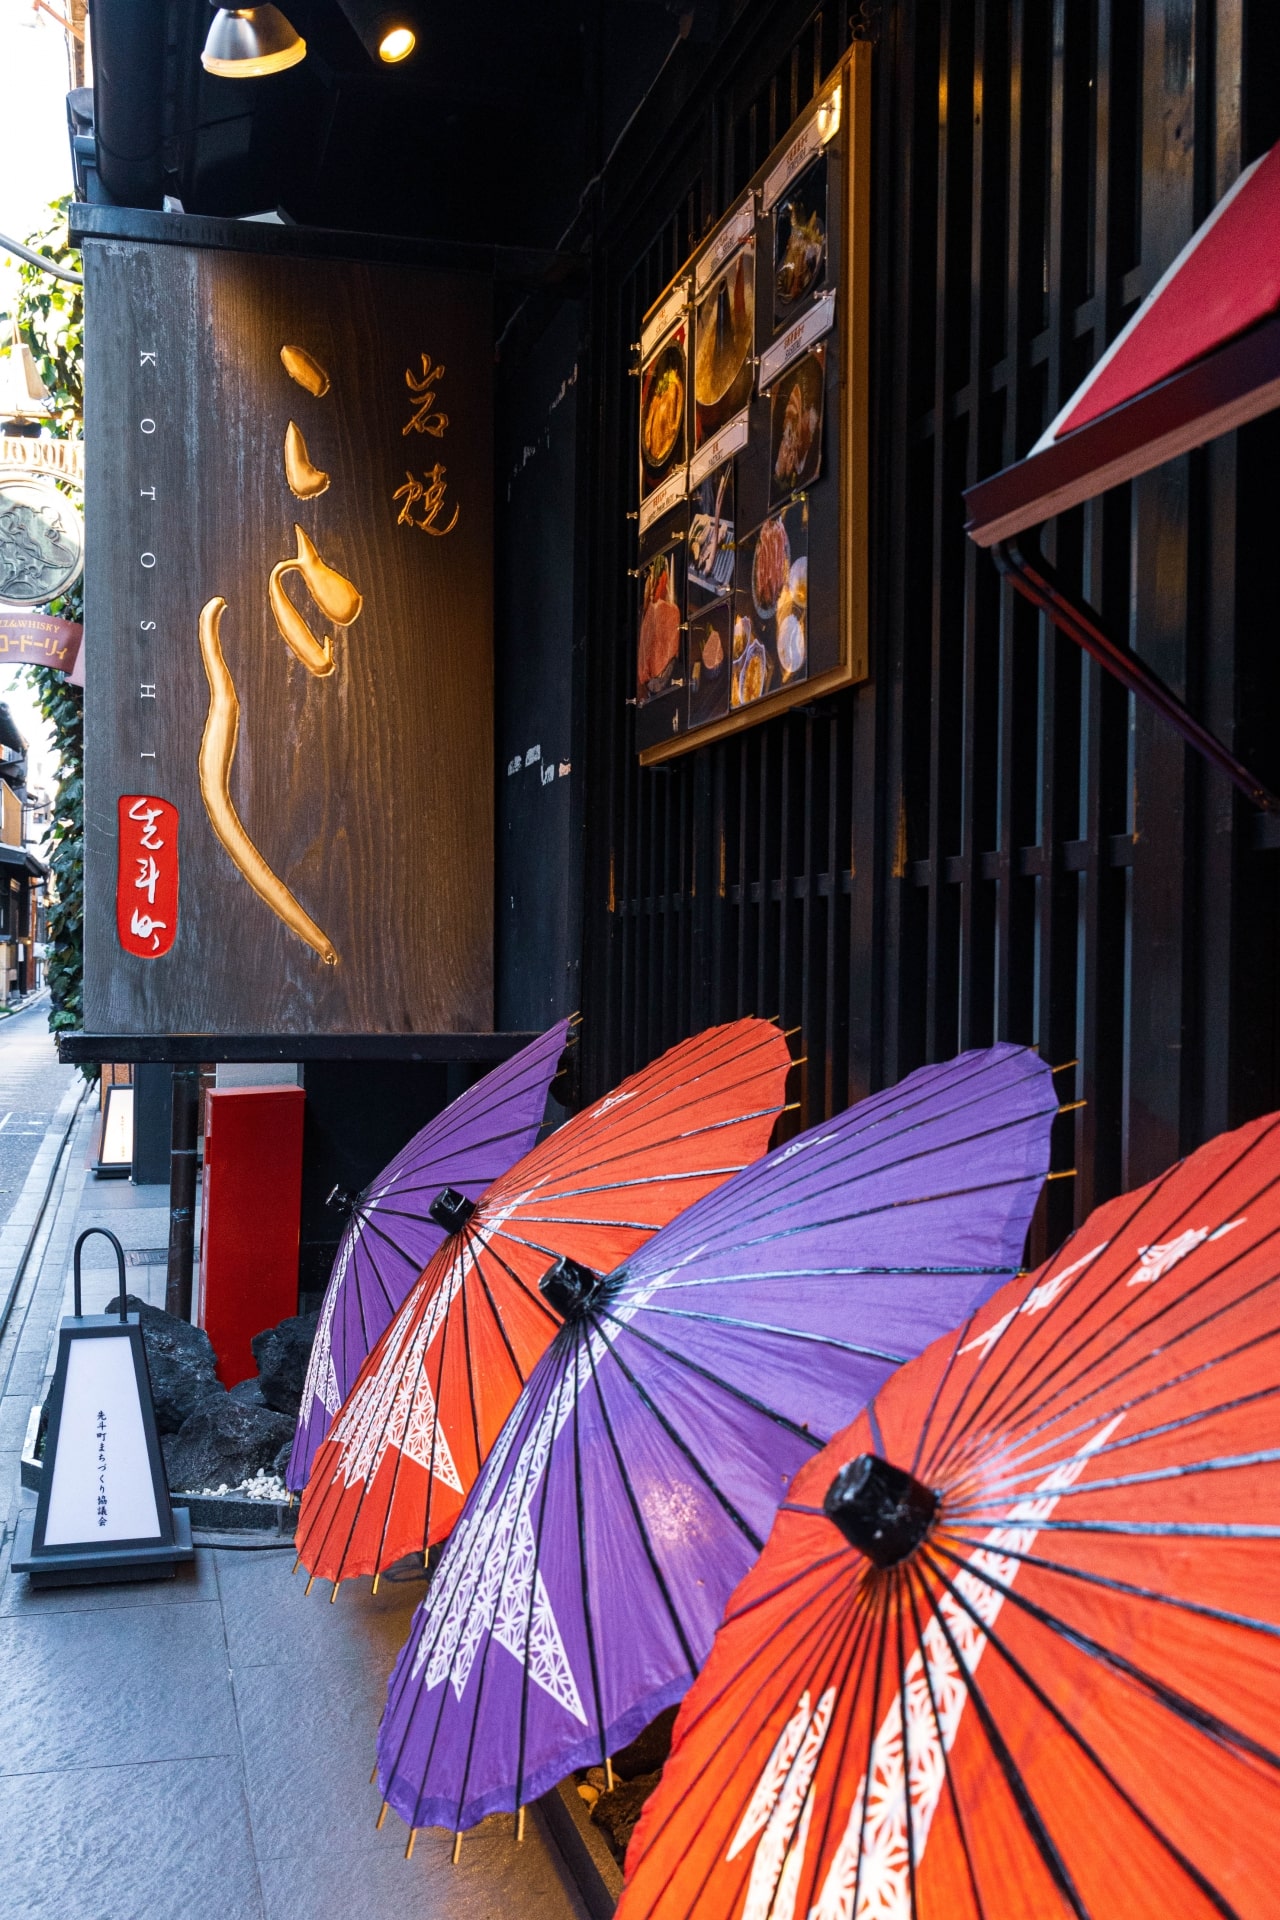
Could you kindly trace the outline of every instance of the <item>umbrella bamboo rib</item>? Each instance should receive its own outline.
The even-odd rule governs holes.
[[[1001,1555],[1050,1574],[1108,1592],[1113,1592],[1151,1604],[1163,1606],[1220,1624],[1240,1628],[1269,1638],[1280,1639],[1280,1625],[1187,1599],[1023,1551],[1003,1541],[1000,1548]],[[949,1523],[948,1531],[957,1543],[976,1551],[984,1547],[986,1541],[965,1534]]]
[[[531,1526],[533,1541],[533,1557],[531,1575],[528,1584],[527,1610],[524,1626],[524,1648],[521,1660],[520,1725],[516,1772],[516,1807],[523,1805],[525,1797],[525,1761],[530,1683],[530,1653],[532,1641],[534,1616],[538,1603],[541,1549],[547,1502],[550,1490],[551,1476],[549,1469],[544,1471],[535,1496],[539,1501],[538,1523]],[[465,1797],[466,1775],[459,1793],[459,1826]],[[473,1735],[478,1722],[478,1714],[473,1722]]]
[[[517,1381],[522,1387],[527,1377],[522,1371],[507,1329],[505,1319],[493,1295],[481,1253],[489,1251],[488,1246],[477,1250],[474,1259],[474,1271],[482,1288],[493,1319],[497,1327]],[[495,1251],[495,1261],[512,1280],[516,1278]],[[539,1300],[548,1318],[555,1319],[539,1294]],[[532,1288],[522,1287],[522,1291],[530,1298],[534,1297]],[[478,1457],[483,1457],[478,1447]]]
[[[1055,1405],[1051,1413],[1035,1425],[1022,1427],[1017,1436],[1022,1443],[1047,1431],[1060,1429],[1060,1422],[1104,1395],[1118,1411],[1128,1411],[1176,1387],[1183,1386],[1220,1365],[1262,1345],[1280,1333],[1280,1329],[1271,1329],[1176,1376],[1160,1380],[1155,1386],[1123,1403],[1111,1398],[1118,1383],[1149,1365],[1150,1353],[1145,1352],[1064,1407]],[[1277,1283],[1275,1277],[1268,1277],[1224,1306],[1220,1306],[1180,1330],[1163,1345],[1165,1352],[1253,1301]],[[1220,1268],[1179,1297],[1184,1303],[1228,1269]],[[1071,1434],[1082,1432],[1092,1423],[1085,1420]],[[1027,1459],[1034,1456],[1023,1448],[1017,1457]],[[1057,1439],[1047,1443],[1042,1452],[1057,1444]]]
[[[882,1178],[886,1168],[880,1162],[862,1171],[852,1170],[858,1157],[842,1134],[832,1135],[830,1155],[824,1159],[816,1146],[796,1158],[791,1174],[782,1179],[772,1170],[766,1192],[759,1196],[760,1218],[769,1219],[793,1205],[802,1206],[808,1211],[816,1201],[857,1186],[861,1181]],[[948,1142],[944,1146],[930,1145],[917,1154],[896,1153],[891,1157],[894,1170],[900,1170],[1024,1128],[1039,1116],[1029,1113]],[[699,1224],[703,1229],[715,1226],[722,1212],[740,1219],[745,1207],[749,1219],[752,1201],[749,1193],[709,1201]],[[861,1152],[879,1149],[919,1129],[923,1121],[896,1132],[880,1132]],[[955,1197],[953,1189],[916,1195],[907,1204],[923,1204]],[[816,1184],[830,1166],[833,1176],[829,1186]],[[867,1216],[892,1209],[892,1205],[864,1210]],[[763,1235],[764,1242],[795,1230],[785,1227],[778,1235]],[[1015,1179],[993,1183],[993,1187],[1021,1184]],[[838,1219],[857,1219],[865,1216],[857,1210]],[[799,1189],[793,1202],[785,1197],[792,1189]],[[1027,1171],[1019,1179],[1038,1178]],[[743,1239],[743,1246],[761,1243]],[[965,1108],[981,1104],[976,1101],[967,1103]]]
[[[536,1282],[531,1283],[503,1258],[496,1236],[492,1239],[481,1237],[481,1246],[484,1253],[492,1258],[511,1282],[522,1291],[528,1301],[536,1305],[543,1316],[556,1329],[562,1324],[561,1318],[550,1306],[541,1292]]]
[[[742,1404],[771,1419],[799,1439],[817,1448],[824,1444],[804,1426],[796,1423],[739,1387],[723,1379],[689,1357],[659,1341],[651,1334],[647,1334],[633,1321],[621,1321],[606,1308],[603,1313],[618,1327],[625,1330],[653,1350],[729,1395]],[[610,1339],[610,1347],[617,1358],[615,1343]],[[602,1337],[608,1338],[601,1327]]]
[[[1196,1379],[1204,1379],[1216,1368],[1280,1336],[1280,1326],[1233,1349],[1225,1350],[1197,1366],[1163,1380],[1141,1393],[1120,1402],[1099,1390],[1090,1392],[1032,1428],[1022,1428],[1013,1461],[1023,1466],[1087,1433],[1095,1423],[1090,1415],[1064,1431],[1061,1422],[1103,1396],[1112,1410],[1127,1415],[1167,1393],[1187,1386]],[[1129,1433],[1097,1450],[1100,1455],[1192,1426],[1205,1418],[1265,1401],[1280,1391],[1279,1386],[1264,1388],[1231,1401],[1196,1411],[1158,1426]],[[1013,1485],[1021,1475],[1003,1472],[997,1485]],[[1052,1436],[1032,1448],[1022,1443],[1047,1433]],[[1131,1372],[1148,1363],[1146,1356],[1125,1372]],[[1035,1469],[1027,1465],[1026,1478],[1034,1477]],[[958,1454],[955,1463],[963,1466],[965,1455]],[[1176,1342],[1172,1341],[1165,1348],[1166,1353]]]
[[[1053,1346],[1054,1362],[1047,1372],[1038,1373],[1034,1367],[1020,1377],[1010,1363],[1019,1359],[1034,1335],[1030,1327],[1017,1348],[1011,1347],[989,1373],[988,1386],[1005,1382],[1012,1392],[1015,1378],[1020,1379],[1022,1397],[989,1406],[985,1396],[972,1417],[1009,1428],[1034,1395],[1042,1399],[1057,1376],[1077,1360],[1087,1347],[1100,1341],[1127,1312],[1132,1302],[1122,1298],[1106,1321],[1091,1330],[1069,1353],[1057,1351],[1090,1312],[1090,1303],[1082,1303],[1068,1326],[1055,1329]],[[1182,1205],[1170,1227],[1201,1209],[1212,1192],[1275,1131],[1276,1123],[1240,1150],[1190,1201]],[[1113,1230],[1107,1248],[1112,1247],[1132,1230],[1146,1207],[1154,1205],[1161,1191],[1180,1169],[1175,1166],[1138,1197],[1138,1202],[1121,1227]],[[1191,1292],[1176,1295],[1153,1314],[1128,1328],[1117,1343],[1108,1349],[1112,1357],[1128,1342],[1149,1335],[1149,1328],[1191,1296]],[[1248,1245],[1228,1251],[1221,1266],[1203,1277],[1193,1292],[1208,1284],[1254,1248]],[[1048,1304],[1043,1324],[1052,1324],[1060,1304],[1073,1300],[1070,1288]],[[994,1354],[998,1341],[983,1355],[970,1385],[975,1384],[985,1362]],[[1254,1206],[1271,1185],[1268,1180],[1243,1205]],[[1064,1388],[1069,1392],[1080,1377],[1079,1372]]]
[[[583,1491],[580,1425],[580,1396],[575,1394],[572,1409],[572,1423],[575,1501],[577,1520],[576,1530],[579,1558],[584,1628],[588,1654],[595,1722],[600,1734],[600,1764],[607,1758],[605,1721],[592,1608],[592,1594],[586,1545],[586,1524]]]
[[[1280,1756],[1202,1707],[1115,1650],[1059,1620],[1016,1588],[1005,1583],[983,1566],[960,1561],[962,1568],[1073,1649],[1124,1677],[1149,1698],[1184,1723],[1280,1773]],[[959,1607],[963,1607],[993,1645],[1000,1646],[999,1638],[961,1595],[942,1567],[936,1565],[937,1555],[947,1550],[938,1542],[926,1556],[930,1567]],[[1002,1648],[1011,1664],[1014,1657]]]
[[[986,1920],[986,1909],[977,1875],[962,1805],[951,1762],[950,1749],[943,1726],[935,1693],[932,1663],[926,1658],[921,1663],[938,1751],[941,1757],[948,1796],[961,1846],[978,1920]],[[924,1648],[925,1632],[917,1601],[917,1584],[924,1585],[918,1571],[909,1565],[905,1571],[905,1583],[910,1601],[917,1645]],[[907,1781],[911,1776],[905,1748],[905,1731],[909,1722],[904,1714],[904,1773]]]
[[[1064,1499],[1142,1485],[1161,1483],[1195,1476],[1203,1473],[1227,1471],[1280,1463],[1280,1448],[1258,1450],[1252,1453],[1224,1455],[1126,1475],[1094,1480],[1062,1489],[1057,1498]],[[958,1502],[955,1510],[958,1517],[1007,1510],[1009,1504],[1007,1498],[974,1498]],[[1106,1450],[1099,1448],[1099,1456]]]
[[[880,1635],[874,1682],[869,1696],[873,1710],[868,1716],[867,1754],[863,1774],[864,1779],[871,1779],[877,1732],[877,1719],[875,1708],[881,1697],[888,1629],[887,1615],[883,1609],[877,1609],[880,1625]],[[863,1865],[866,1855],[866,1834],[870,1796],[864,1793],[860,1815],[859,1836],[855,1869],[855,1879],[851,1906],[853,1913],[858,1914],[862,1880]]]
[[[932,1555],[928,1562],[955,1604],[968,1616],[1057,1727],[1087,1759],[1110,1788],[1188,1878],[1226,1920],[1240,1920],[1238,1913],[1122,1786],[1092,1746],[1047,1695],[1022,1662],[1017,1659],[994,1626],[987,1624],[936,1564]],[[968,1568],[986,1583],[1076,1646],[1091,1652],[1095,1646],[1040,1612],[1015,1591],[977,1568]],[[1182,1716],[1206,1730],[1204,1721],[1184,1712]],[[1126,1662],[1120,1662],[1121,1670],[1138,1673]],[[1119,1660],[1101,1650],[1104,1658]],[[1272,1766],[1278,1762],[1266,1755]]]
[[[412,1729],[414,1717],[428,1699],[426,1686],[419,1687],[408,1718],[395,1765],[390,1771],[395,1772]],[[429,1772],[429,1760],[443,1725],[443,1712],[438,1709],[428,1752],[428,1765],[423,1768],[422,1778],[424,1785]],[[463,1638],[476,1605],[480,1583],[477,1579],[472,1584],[462,1631]],[[476,1688],[482,1689],[488,1654],[493,1642],[491,1636],[486,1636],[484,1649],[480,1657]],[[482,1559],[486,1542],[482,1528],[470,1543],[469,1559]],[[510,1567],[511,1555],[515,1549],[516,1531],[513,1527],[506,1545],[503,1562],[503,1585]],[[520,1498],[523,1502],[532,1471],[533,1455],[530,1451],[521,1483]],[[409,1823],[411,1827],[417,1827],[422,1807],[422,1785],[415,1796],[414,1815]],[[441,1606],[437,1642],[449,1618],[449,1608]],[[469,1768],[476,1723],[474,1717],[467,1752],[467,1768]],[[462,1791],[460,1791],[458,1805],[460,1814],[462,1802]],[[447,1676],[441,1685],[448,1686]],[[464,1561],[463,1573],[468,1568]]]
[[[940,1382],[918,1436],[912,1472],[929,1470],[920,1463],[938,1458],[947,1451],[956,1432],[972,1431],[981,1420],[993,1425],[999,1414],[999,1407],[989,1407],[988,1398],[1010,1379],[1010,1361],[1020,1357],[1035,1333],[1030,1324],[1017,1348],[1010,1348],[995,1358],[1001,1342],[994,1342],[981,1354],[971,1376],[950,1411],[940,1432],[932,1439],[933,1453],[925,1454],[930,1442],[934,1416],[946,1380]],[[947,1368],[948,1378],[973,1330],[975,1315],[971,1315],[957,1335]],[[1051,1325],[1066,1302],[1073,1308],[1077,1305],[1069,1289],[1048,1304],[1042,1325]],[[1113,1245],[1122,1232],[1127,1233],[1141,1213],[1144,1202],[1140,1196],[1121,1227],[1114,1228],[1106,1245]],[[1067,1330],[1055,1329],[1055,1342],[1076,1327],[1088,1309],[1082,1305]],[[1059,1252],[1059,1259],[1072,1248],[1076,1235],[1072,1235]],[[968,1405],[978,1388],[984,1389],[975,1406]],[[1165,1175],[1156,1184],[1158,1188],[1171,1176]]]
[[[665,1308],[646,1303],[642,1311],[659,1317],[775,1335],[802,1343],[827,1347],[884,1363],[892,1368],[903,1363],[906,1356],[794,1327],[781,1326],[731,1315],[677,1308]],[[632,1330],[639,1332],[632,1322]]]
[[[602,1328],[601,1333],[611,1357],[636,1395],[640,1403],[654,1419],[703,1483],[726,1515],[745,1537],[756,1553],[762,1550],[763,1542],[715,1482],[707,1469],[655,1403],[635,1374],[627,1367],[616,1346]]]
[[[590,1339],[585,1343],[587,1361],[602,1422],[628,1502],[636,1529],[656,1585],[681,1648],[690,1676],[696,1673],[698,1664],[664,1577],[619,1447],[600,1382]]]
[[[464,1367],[475,1457],[479,1461],[485,1457],[480,1431],[479,1412],[477,1401],[475,1361],[472,1348],[470,1318],[470,1289],[464,1277],[456,1296],[461,1324],[464,1359]],[[436,1425],[438,1430],[441,1417],[440,1405],[437,1400]]]
[[[869,1609],[854,1609],[846,1616],[838,1610],[816,1609],[808,1599],[783,1623],[790,1627],[803,1612],[813,1612],[814,1620],[797,1641],[794,1650],[812,1661],[814,1671],[824,1671],[828,1660],[837,1671],[844,1662],[839,1687],[847,1686],[860,1650],[863,1661],[855,1687],[862,1682],[875,1618]],[[765,1662],[760,1679],[744,1703],[740,1714],[726,1731],[722,1750],[742,1756],[744,1749],[734,1741],[734,1736],[744,1731],[749,1734],[755,1711],[767,1690],[777,1690],[777,1676],[772,1666]],[[722,1869],[724,1858],[713,1852],[686,1911],[692,1913],[712,1874]],[[675,1861],[660,1890],[664,1895],[684,1862]],[[799,1762],[798,1752],[787,1772],[788,1780]]]
[[[979,1724],[1007,1786],[1019,1814],[1045,1869],[1078,1920],[1091,1920],[1091,1916],[1081,1897],[993,1715],[990,1707],[967,1664],[935,1596],[926,1588],[931,1611],[958,1672],[966,1673],[965,1686]]]
[[[899,1683],[898,1703],[902,1732],[904,1780],[903,1798],[909,1897],[912,1920],[918,1920],[919,1910],[917,1879],[917,1847],[910,1788],[911,1772],[911,1719],[908,1709],[908,1675],[904,1623],[904,1599],[906,1583],[895,1579],[890,1590],[896,1615]]]

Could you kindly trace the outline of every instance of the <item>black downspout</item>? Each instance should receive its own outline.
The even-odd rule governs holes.
[[[162,122],[167,9],[161,0],[91,0],[94,77],[94,128],[99,179],[109,203],[140,208],[160,209],[163,197]]]
[[[1023,597],[1051,619],[1056,626],[1131,691],[1155,709],[1191,747],[1231,780],[1259,810],[1265,813],[1280,813],[1280,800],[1212,734],[1198,722],[1172,690],[1126,644],[1107,632],[1100,615],[1062,585],[1050,563],[1043,558],[1032,537],[1026,546],[1016,537],[996,542],[990,549],[996,565]]]

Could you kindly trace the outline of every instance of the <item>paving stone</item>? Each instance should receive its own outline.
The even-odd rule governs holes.
[[[172,1582],[35,1591],[8,1570],[19,1495],[17,1461],[29,1408],[62,1313],[69,1311],[72,1231],[92,1222],[110,1226],[130,1249],[158,1248],[167,1238],[166,1190],[86,1180],[83,1169],[96,1113],[90,1106],[81,1117],[0,1355],[0,1920],[309,1920],[312,1913],[411,1914],[421,1920],[586,1920],[557,1853],[531,1810],[524,1844],[517,1849],[510,1816],[499,1816],[465,1838],[459,1868],[450,1865],[451,1836],[422,1832],[411,1863],[404,1862],[404,1827],[390,1815],[382,1835],[373,1831],[379,1796],[368,1780],[387,1676],[425,1586],[421,1580],[348,1583],[332,1607],[324,1583],[305,1599],[305,1573],[290,1579],[291,1552],[206,1550]],[[86,1307],[100,1307],[115,1290],[114,1264],[101,1242],[86,1273]],[[166,1268],[160,1261],[128,1268],[128,1290],[162,1304]]]
[[[464,1836],[459,1865],[451,1865],[452,1836],[433,1830],[420,1831],[411,1862],[404,1859],[406,1829],[392,1815],[372,1846],[311,1853],[300,1850],[258,1858],[266,1920],[298,1920],[315,1913],[412,1915],[415,1920],[584,1920],[587,1910],[572,1891],[558,1855],[531,1812],[522,1844],[515,1843],[512,1816],[495,1816]]]
[[[11,1457],[16,1461],[20,1456],[21,1447],[26,1431],[32,1402],[31,1395],[18,1391],[5,1394],[0,1400],[0,1460],[6,1460]]]
[[[375,1597],[367,1579],[345,1583],[335,1604],[329,1604],[329,1584],[318,1581],[307,1598],[305,1570],[291,1576],[293,1558],[289,1552],[219,1553],[217,1571],[231,1667],[238,1673],[245,1666],[312,1667],[321,1672],[334,1658],[366,1665],[385,1680],[408,1633],[412,1612],[425,1590],[424,1583],[383,1580]]]
[[[160,1608],[202,1602],[217,1603],[218,1593],[212,1552],[198,1549],[195,1561],[179,1567],[172,1579],[82,1587],[34,1589],[25,1575],[6,1573],[0,1586],[0,1615],[33,1618],[56,1613],[104,1612],[119,1608]]]
[[[0,1777],[0,1833],[6,1836],[0,1891],[0,1913],[8,1920],[194,1920],[262,1920],[263,1909],[249,1835],[238,1763],[233,1759],[210,1758]],[[304,1908],[280,1909],[299,1920]]]
[[[220,1610],[214,1602],[156,1608],[144,1606],[3,1616],[0,1627],[0,1775],[235,1753],[238,1745]]]
[[[373,1848],[380,1794],[368,1781],[375,1757],[375,1735],[385,1698],[386,1672],[355,1670],[339,1649],[331,1663],[307,1669],[255,1667],[232,1672],[253,1836],[258,1858],[297,1850],[301,1834],[324,1833],[327,1847],[337,1854]]]

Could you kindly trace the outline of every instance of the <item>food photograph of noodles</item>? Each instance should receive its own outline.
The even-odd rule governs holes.
[[[753,239],[737,252],[698,303],[696,313],[695,382],[695,447],[700,446],[748,404],[753,386],[755,243]]]
[[[641,369],[640,428],[640,487],[642,500],[684,464],[686,459],[687,366],[687,322],[680,323],[653,354]]]
[[[643,705],[667,692],[677,675],[682,629],[682,617],[678,563],[681,548],[673,544],[645,563],[641,570],[639,621],[637,652],[637,704]]]
[[[775,333],[793,321],[806,299],[825,283],[827,254],[827,161],[823,155],[801,174],[780,200],[774,211],[774,268],[773,323]]]
[[[799,490],[809,486],[818,478],[822,468],[826,354],[825,343],[812,350],[777,377],[770,394],[770,504],[781,504]]]

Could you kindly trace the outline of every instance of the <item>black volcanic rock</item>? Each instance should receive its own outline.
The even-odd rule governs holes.
[[[267,1406],[296,1420],[318,1319],[317,1312],[289,1318],[255,1336],[250,1344],[259,1369],[259,1385]]]
[[[171,1491],[194,1491],[226,1485],[232,1488],[258,1472],[271,1470],[282,1448],[292,1439],[293,1423],[286,1417],[265,1407],[256,1407],[223,1392],[221,1399],[208,1402],[190,1415],[176,1435],[165,1435],[161,1442]]]
[[[226,1390],[216,1377],[214,1351],[205,1330],[131,1295],[126,1295],[126,1310],[139,1313],[158,1428],[162,1434],[176,1434],[189,1416],[205,1403],[226,1397]],[[120,1311],[118,1295],[107,1307],[107,1313]]]

